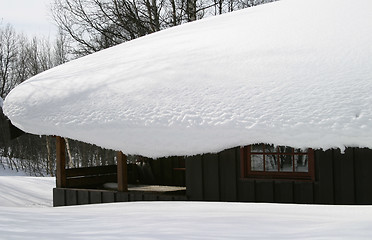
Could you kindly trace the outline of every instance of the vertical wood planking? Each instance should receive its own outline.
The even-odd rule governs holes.
[[[90,203],[89,196],[89,191],[87,190],[78,190],[77,193],[77,204],[81,205],[84,204],[88,204]]]
[[[142,201],[144,200],[143,196],[143,192],[129,192],[129,197],[130,201]]]
[[[53,188],[53,206],[56,207],[60,206],[64,206],[66,205],[65,194],[65,190],[60,188]]]
[[[293,182],[291,181],[278,181],[274,182],[274,196],[275,202],[282,203],[292,203],[294,202],[293,189]]]
[[[102,203],[110,203],[115,202],[115,193],[112,191],[103,191],[102,194]]]
[[[65,142],[63,138],[58,136],[56,138],[56,184],[57,188],[62,188],[66,187],[66,165],[65,146]]]
[[[114,199],[118,202],[128,202],[129,200],[129,196],[128,192],[117,192],[116,195],[116,199]]]
[[[117,171],[118,191],[123,192],[127,192],[128,190],[128,179],[127,174],[128,176],[127,165],[127,157],[120,151],[118,151],[117,154]]]
[[[306,204],[314,203],[314,198],[313,183],[311,182],[295,182],[294,185],[294,201],[295,203]]]
[[[236,201],[237,199],[237,174],[236,153],[236,149],[235,148],[231,149],[225,150],[219,153],[219,166],[220,172],[219,170],[220,180],[220,200],[225,201]]]
[[[256,185],[255,189],[256,201],[259,202],[274,202],[274,181],[270,180],[256,180]]]
[[[323,204],[334,204],[334,193],[333,170],[333,150],[322,151],[320,150],[315,150],[315,163],[317,167],[317,174],[318,180],[317,178],[318,183],[316,184],[315,193],[315,202]]]
[[[254,202],[255,200],[255,180],[243,179],[238,181],[238,201],[247,202]]]
[[[66,206],[76,205],[78,204],[77,197],[77,191],[75,190],[66,189],[65,191],[66,197],[65,195],[66,201]]]
[[[220,189],[219,178],[219,164],[218,155],[216,154],[205,154],[202,161],[203,163],[203,189],[204,189],[203,193],[204,197],[203,199],[209,201],[218,201],[220,198],[220,194],[219,187]]]
[[[144,194],[144,198],[143,196],[144,201],[157,201],[158,199],[157,195],[156,194],[152,194],[151,193],[147,194]]]
[[[99,191],[90,191],[89,193],[90,197],[89,195],[90,199],[90,203],[94,204],[101,203],[102,203],[102,199],[101,192]]]
[[[188,157],[185,162],[186,166],[186,194],[190,200],[203,200],[203,172],[202,159],[201,155],[197,155],[197,156]]]
[[[347,148],[342,155],[339,149],[334,149],[334,188],[335,204],[355,204],[355,198],[354,175],[354,148]]]
[[[354,158],[355,164],[355,182],[356,204],[372,204],[372,173],[371,175],[372,169],[372,150],[364,148],[359,148],[355,150],[355,160]]]

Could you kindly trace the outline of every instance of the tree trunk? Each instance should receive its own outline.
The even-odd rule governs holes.
[[[74,167],[71,153],[68,139],[67,138],[63,138],[65,139],[66,148],[69,160],[68,165],[69,168],[73,168]]]
[[[196,19],[196,0],[187,0],[187,7],[186,5],[187,11],[186,11],[188,18],[188,22],[195,21]]]
[[[50,140],[49,136],[46,136],[46,140],[47,154],[47,174],[53,177],[54,176],[52,163],[51,152],[50,144]]]

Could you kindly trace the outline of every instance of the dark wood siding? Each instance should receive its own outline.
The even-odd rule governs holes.
[[[211,201],[216,201],[220,200],[220,183],[219,174],[218,155],[216,154],[207,154],[203,156],[202,165],[203,163],[203,187],[204,193],[203,191],[204,200]]]
[[[238,164],[237,163],[237,154],[236,149],[231,149],[223,151],[219,155],[219,164],[220,174],[219,178],[220,184],[220,196],[221,196],[220,200],[225,201],[237,201],[237,168]]]
[[[245,202],[254,202],[255,200],[255,186],[256,188],[255,180],[251,179],[246,179],[248,180],[243,179],[238,181],[238,201]]]
[[[294,185],[294,202],[296,203],[300,203],[307,204],[314,203],[314,196],[313,183],[311,182],[295,182]]]
[[[67,206],[81,204],[91,204],[104,203],[119,202],[142,201],[184,201],[188,200],[185,195],[178,195],[161,193],[147,192],[136,191],[130,192],[123,192],[103,190],[87,189],[78,189],[58,188],[54,188],[53,191],[53,204],[55,207],[60,206]]]
[[[163,201],[174,200],[215,201],[267,202],[317,204],[372,204],[372,149],[348,148],[342,153],[338,148],[326,151],[315,150],[314,158],[315,168],[315,181],[304,181],[285,179],[250,179],[242,178],[240,160],[240,148],[232,148],[216,154],[208,154],[189,157],[185,158],[186,173],[186,196],[177,196],[136,192],[122,193],[114,191],[60,188],[54,189],[54,205],[59,206],[92,203],[123,201],[149,201],[159,200]],[[159,172],[162,167],[170,169],[175,167],[175,161],[168,157],[163,163],[159,162]],[[170,171],[163,179],[164,183],[169,183],[171,176]],[[182,166],[176,166],[183,171]]]
[[[255,192],[255,198],[257,202],[274,202],[274,181],[268,180],[258,180],[256,181]]]
[[[333,191],[334,193],[333,172],[333,150],[328,150],[326,151],[315,151],[315,165],[316,179],[315,198],[315,202],[323,204],[334,204],[334,196]]]
[[[333,162],[334,166],[334,190],[335,204],[351,204],[355,203],[355,192],[354,159],[354,149],[348,147],[342,155],[340,150],[334,150],[334,158]]]
[[[355,171],[355,196],[357,204],[372,204],[372,150],[368,149],[359,149],[355,152],[354,157],[355,165],[354,163]]]
[[[217,154],[208,154],[195,156],[186,158],[186,186],[187,196],[192,200],[224,201],[237,201],[238,199],[237,193],[238,169],[239,161],[238,152],[239,148],[233,148],[221,152]]]
[[[262,179],[247,179],[241,178],[240,159],[239,148],[234,148],[215,154],[209,154],[192,157],[187,158],[186,176],[187,184],[187,196],[192,200],[209,200],[255,202],[301,203],[334,204],[372,204],[372,149],[351,148],[347,148],[342,154],[339,148],[325,151],[319,150],[315,150],[314,154],[315,168],[315,181],[278,180]]]
[[[190,199],[191,200],[203,200],[204,196],[203,195],[203,167],[202,156],[200,155],[199,155],[187,158],[185,163],[186,165],[186,194]]]
[[[275,181],[274,192],[274,198],[276,202],[281,203],[292,203],[294,202],[294,198],[293,193],[294,193],[293,186],[293,182],[289,181],[277,181],[276,183]]]

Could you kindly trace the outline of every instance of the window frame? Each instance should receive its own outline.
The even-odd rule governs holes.
[[[251,152],[251,145],[246,145],[248,146],[241,147],[240,151],[241,157],[241,177],[245,179],[280,179],[287,180],[310,181],[315,181],[314,158],[314,150],[310,148],[307,149],[307,152],[295,152],[293,147],[291,153],[285,152],[280,152],[278,147],[285,147],[283,146],[275,146],[276,150],[275,152],[265,152],[264,150],[261,152]],[[293,156],[298,155],[306,155],[308,160],[308,172],[296,172],[294,169],[294,159],[292,163],[293,171],[284,172],[279,171],[279,163],[278,166],[278,171],[267,171],[265,168],[265,157],[263,157],[263,171],[255,171],[251,169],[251,155],[264,155],[262,156],[270,155],[274,155],[278,156],[277,161],[279,161],[279,155],[289,155]],[[269,144],[261,144],[266,146]]]

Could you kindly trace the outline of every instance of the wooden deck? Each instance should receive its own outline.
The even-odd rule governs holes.
[[[163,186],[151,185],[128,185],[128,192],[122,192],[114,190],[83,189],[67,188],[53,188],[53,207],[62,206],[66,206],[88,204],[108,203],[119,202],[146,201],[184,201],[188,200],[186,196],[186,188],[184,187]]]

